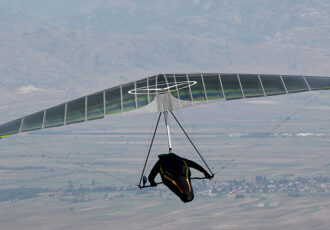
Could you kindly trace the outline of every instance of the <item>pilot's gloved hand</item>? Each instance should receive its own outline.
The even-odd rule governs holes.
[[[157,183],[153,181],[151,181],[150,184],[151,187],[157,187]]]
[[[212,176],[207,172],[205,172],[204,175],[207,179],[211,180],[213,177],[214,176]]]

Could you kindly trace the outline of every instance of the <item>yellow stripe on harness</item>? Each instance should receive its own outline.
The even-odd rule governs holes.
[[[191,191],[191,186],[189,180],[189,168],[187,164],[183,159],[182,161],[184,162],[186,169],[186,179],[189,187],[189,191]]]
[[[0,136],[0,139],[2,139],[11,135],[3,135],[5,136]]]

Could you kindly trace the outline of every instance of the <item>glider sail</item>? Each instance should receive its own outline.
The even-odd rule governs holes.
[[[41,129],[54,127],[92,120],[114,115],[126,113],[153,112],[161,112],[170,111],[185,107],[217,101],[269,96],[315,90],[326,90],[330,89],[330,77],[299,76],[287,75],[245,74],[234,74],[203,73],[199,74],[160,74],[111,88],[68,102],[41,111],[9,122],[0,126],[0,139],[13,134]]]

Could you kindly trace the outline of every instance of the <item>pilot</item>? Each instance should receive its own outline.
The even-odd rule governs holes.
[[[173,153],[165,154],[158,155],[159,159],[152,169],[149,175],[148,179],[152,188],[158,185],[154,180],[157,174],[160,173],[163,183],[184,202],[188,202],[192,201],[194,197],[193,190],[190,177],[191,176],[190,167],[195,169],[203,173],[207,179],[211,179],[213,178],[203,167],[196,163],[190,160],[181,157]]]

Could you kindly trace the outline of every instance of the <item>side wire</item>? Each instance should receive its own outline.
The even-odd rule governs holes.
[[[95,173],[97,173],[112,177],[113,178],[122,182],[124,182],[128,184],[131,184],[131,182],[127,182],[129,181],[123,179],[120,177],[113,175],[107,173],[98,169],[92,167],[73,160],[67,159],[63,157],[59,157],[58,155],[54,153],[43,149],[35,145],[30,144],[19,141],[14,139],[9,138],[5,140],[7,140],[17,144],[19,144],[30,147],[31,148],[47,154],[47,155],[64,162],[69,162],[73,164],[73,165],[77,165],[81,167],[89,170]]]
[[[145,172],[151,171],[150,170],[150,169],[153,164],[154,161],[155,163],[155,159],[157,155],[158,156],[160,152],[161,147],[165,144],[163,143],[167,140],[164,138],[163,137],[160,143],[161,144],[157,144],[158,146],[157,148],[152,155],[152,159],[150,160],[148,161],[150,162],[146,168]],[[150,159],[150,157],[148,158]]]
[[[210,168],[197,148],[193,142],[190,138],[188,134],[187,134],[185,130],[180,123],[172,111],[170,111],[172,115],[178,124],[179,126],[182,130],[186,136],[190,143],[191,143],[195,150],[198,154],[200,158],[201,158],[205,165],[208,169],[212,176],[214,176],[215,175]]]
[[[153,136],[150,144],[149,147],[147,155],[143,168],[140,179],[138,186],[140,188],[141,188],[141,184],[143,177],[144,173],[148,160],[151,150],[154,140],[158,127],[159,123],[162,113],[159,113],[159,114],[156,126],[154,130]]]
[[[177,111],[176,112],[176,113],[178,116],[182,124],[182,125],[185,129],[187,133],[193,142],[196,143],[196,141],[193,136],[191,132],[190,130],[189,132],[189,125],[186,124],[185,121],[181,115],[179,110]],[[199,156],[198,155],[196,151],[193,151],[193,152],[187,148],[185,144],[180,141],[179,141],[180,143],[192,156],[197,157],[197,158],[200,163],[204,163],[203,162]]]
[[[216,174],[222,170],[226,169],[229,166],[243,155],[248,152],[252,149],[258,144],[266,138],[270,136],[269,135],[275,131],[288,121],[297,114],[304,110],[307,107],[313,102],[320,96],[325,92],[323,91],[321,91],[321,92],[313,97],[308,101],[301,107],[296,110],[283,120],[277,124],[270,130],[264,135],[258,139],[250,145],[235,157],[233,158],[223,166],[219,169],[217,170],[215,174]]]
[[[148,137],[147,139],[149,144],[151,142],[154,130],[156,119],[158,118],[159,114],[155,114],[157,113],[153,114],[153,116],[152,127],[151,125],[148,133]],[[150,165],[147,165],[146,171],[148,171],[150,167]],[[148,148],[147,149],[148,151]]]

